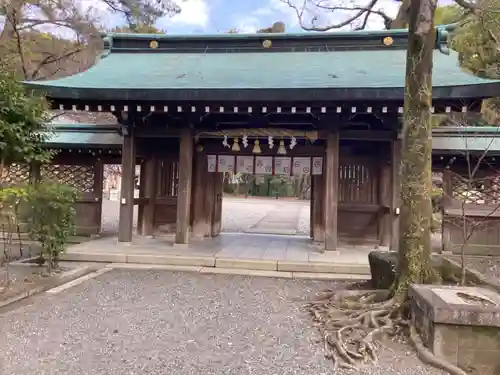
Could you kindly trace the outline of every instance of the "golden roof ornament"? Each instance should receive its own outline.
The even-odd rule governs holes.
[[[387,46],[389,46],[393,44],[393,38],[388,36],[383,39],[383,44]]]
[[[264,40],[262,43],[262,46],[265,48],[270,48],[272,45],[272,41],[267,39],[268,40]]]
[[[158,48],[159,44],[158,41],[154,40],[152,40],[151,42],[150,40],[149,46],[151,49],[155,49]]]

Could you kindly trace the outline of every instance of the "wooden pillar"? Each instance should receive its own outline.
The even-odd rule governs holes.
[[[141,234],[147,236],[152,236],[154,232],[155,210],[157,193],[157,159],[153,156],[145,161],[141,170],[141,187],[144,183],[143,191],[146,198],[148,198],[148,203],[143,206],[141,226]],[[144,175],[142,179],[142,174]]]
[[[314,197],[311,202],[312,210],[311,208],[312,224],[312,238],[314,242],[321,242],[321,243],[325,241],[324,214],[324,206],[325,202],[323,201],[324,195],[324,179],[323,175],[313,175],[312,178],[311,196]]]
[[[313,231],[314,225],[314,201],[315,197],[314,195],[315,185],[315,181],[314,176],[311,176],[310,193],[310,234],[309,236],[312,240],[314,237],[314,229]]]
[[[441,247],[441,252],[450,251],[453,249],[451,239],[450,226],[447,224],[446,209],[449,205],[450,206],[453,200],[453,172],[449,169],[445,169],[442,174],[442,183],[443,195],[441,207],[442,218],[441,231],[442,240]]]
[[[179,165],[179,173],[177,203],[176,234],[175,242],[179,244],[188,244],[189,240],[191,197],[191,192],[193,165],[193,150],[194,148],[192,135],[189,129],[182,129],[180,140]]]
[[[139,198],[144,198],[146,197],[145,192],[145,179],[146,175],[145,168],[145,163],[143,160],[140,164],[139,187]],[[141,199],[139,201],[137,213],[137,232],[139,235],[143,235],[143,223],[144,205]]]
[[[131,132],[128,134],[123,136],[122,153],[122,162],[121,191],[118,238],[118,242],[132,242],[134,205],[134,188],[135,178],[136,156],[136,144],[135,135]]]
[[[339,134],[338,130],[330,131],[327,136],[326,149],[324,183],[324,204],[325,246],[325,250],[329,251],[333,251],[337,250],[338,236],[338,221],[337,219],[338,203],[339,166]]]
[[[388,246],[390,243],[391,232],[392,192],[392,163],[388,164],[385,163],[379,167],[379,195],[378,199],[380,208],[378,215],[378,238],[380,246]],[[381,158],[380,160],[385,160]]]
[[[206,177],[205,188],[204,214],[206,218],[207,222],[205,229],[205,234],[204,232],[205,237],[212,237],[212,224],[214,220],[215,199],[214,184],[215,179],[220,175],[217,173],[207,173]]]
[[[221,230],[222,208],[223,186],[223,173],[214,173],[213,188],[213,196],[214,202],[212,215],[211,232],[211,236],[215,237],[219,235]]]
[[[200,239],[204,238],[207,231],[209,211],[208,213],[205,206],[205,201],[207,198],[207,180],[209,177],[207,158],[205,152],[195,152],[194,171],[194,175],[192,211],[192,229],[194,237]]]
[[[102,209],[103,193],[104,185],[103,187],[104,173],[104,166],[103,162],[101,158],[97,158],[97,159],[94,165],[94,184],[93,189],[94,193],[94,199],[96,206],[94,222],[100,234],[102,228]]]
[[[391,237],[390,250],[397,251],[399,247],[399,215],[401,200],[400,193],[401,195],[401,182],[400,178],[401,160],[402,144],[400,138],[392,142],[391,152],[392,154],[391,161],[392,159],[392,188],[391,211]]]

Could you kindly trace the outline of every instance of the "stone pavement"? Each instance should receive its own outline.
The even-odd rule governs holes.
[[[113,270],[59,293],[40,295],[29,304],[0,316],[0,373],[12,375],[66,375],[70,374],[89,375],[176,374],[230,375],[293,375],[311,374],[324,375],[332,373],[332,364],[324,356],[323,347],[308,315],[300,309],[303,300],[322,290],[344,287],[343,283],[217,275],[188,274],[175,272]],[[420,363],[409,348],[397,346],[381,353],[379,366],[355,373],[359,375],[441,375],[440,371],[428,368]],[[336,370],[337,375],[354,374],[349,370]]]
[[[133,244],[118,244],[115,235],[118,226],[119,202],[106,200],[103,204],[103,238],[69,247],[65,260],[80,261],[148,264],[197,267],[206,268],[200,272],[211,272],[210,268],[226,269],[229,274],[236,269],[266,271],[269,277],[280,271],[279,277],[292,277],[304,272],[315,273],[318,278],[338,278],[342,275],[369,275],[368,253],[374,250],[373,246],[341,246],[338,252],[321,252],[322,246],[313,244],[309,238],[310,222],[310,202],[291,199],[223,197],[222,228],[223,232],[218,238],[191,243],[187,246],[174,245],[174,235],[159,235],[152,239],[134,235]]]
[[[309,202],[299,201],[293,202],[288,202],[284,201],[273,205],[269,203],[267,204],[273,208],[268,210],[263,218],[245,232],[250,233],[277,234],[284,234],[293,235],[299,233],[299,219],[302,212],[303,208],[307,208],[307,213],[309,213]],[[233,202],[229,201],[229,204],[234,204]]]
[[[140,236],[135,236],[132,244],[117,243],[116,237],[107,237],[71,246],[62,259],[76,261],[152,264],[192,266],[289,272],[308,272],[346,274],[369,275],[368,254],[373,248],[369,246],[343,247],[337,252],[320,252],[318,246],[311,243],[310,238],[297,236],[248,234],[240,233],[224,233],[216,238],[192,243],[188,246],[174,245],[174,235],[157,236],[153,239]]]
[[[310,206],[309,201],[303,201],[291,199],[257,198],[248,197],[248,199],[235,197],[224,197],[222,207],[222,231],[234,233],[239,232],[281,234],[290,234],[309,235],[310,227]],[[109,235],[116,234],[118,230],[119,206],[119,201],[103,200],[102,219],[102,228],[104,233]],[[135,207],[134,226],[137,221],[137,207]],[[283,219],[286,225],[282,224]]]

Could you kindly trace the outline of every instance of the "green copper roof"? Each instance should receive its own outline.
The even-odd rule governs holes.
[[[79,147],[84,148],[121,148],[122,142],[122,138],[117,132],[117,127],[115,126],[98,125],[90,124],[53,124],[50,128],[51,130],[48,138],[45,143],[49,147],[71,148],[75,148]]]
[[[50,98],[84,100],[167,101],[268,100],[301,101],[326,100],[337,101],[360,100],[402,100],[405,74],[407,31],[403,30],[373,32],[281,34],[182,36],[129,34],[110,34],[105,39],[108,50],[98,62],[89,70],[76,75],[56,80],[29,82],[27,86],[44,90]],[[444,99],[464,99],[500,95],[500,81],[488,80],[472,76],[459,68],[457,53],[444,54],[446,47],[441,40],[442,30],[437,30],[438,40],[434,54],[433,96],[435,100]],[[263,41],[271,41],[271,47],[264,48]]]
[[[500,152],[500,127],[490,126],[468,126],[466,127],[446,127],[433,129],[433,135],[432,142],[433,152],[438,153],[452,153],[457,151],[472,152],[483,152],[496,153]]]

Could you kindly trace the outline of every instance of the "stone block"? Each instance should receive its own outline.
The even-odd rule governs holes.
[[[277,271],[277,261],[273,260],[246,259],[231,258],[216,258],[215,267],[220,268],[233,268],[253,270],[258,270]]]
[[[374,289],[389,289],[394,282],[396,273],[397,263],[397,252],[391,252],[373,251],[368,254],[369,263],[372,280],[371,278],[372,285]]]
[[[373,289],[389,289],[394,282],[398,265],[397,252],[395,251],[373,251],[368,254],[370,270],[372,277],[371,281]],[[431,258],[431,266],[442,275],[445,281],[454,281],[454,279],[449,279],[448,274],[452,271],[455,276],[457,270],[450,270],[451,265],[447,264],[449,263],[444,264],[443,259],[440,255],[433,255]]]
[[[101,253],[79,252],[69,252],[61,255],[61,260],[65,261],[88,262],[118,263],[123,263],[127,261],[127,255],[123,253]]]
[[[257,270],[245,269],[227,268],[207,267],[203,267],[200,271],[200,273],[209,274],[214,274],[235,275],[239,276],[260,277],[266,277],[283,278],[292,279],[293,277],[292,272],[281,272],[275,271]]]
[[[190,256],[168,255],[139,254],[138,254],[130,255],[127,256],[127,263],[147,264],[168,265],[193,266],[206,267],[215,267],[215,258],[211,257],[201,256]]]
[[[458,366],[471,375],[500,375],[500,294],[492,290],[480,287],[467,287],[436,285],[411,285],[409,293],[411,305],[412,319],[424,343],[437,357],[442,358]]]
[[[303,272],[326,273],[353,274],[357,274],[364,275],[369,273],[369,269],[366,265],[360,264],[354,264],[326,262],[305,262],[291,261],[278,261],[278,271],[295,272]]]

